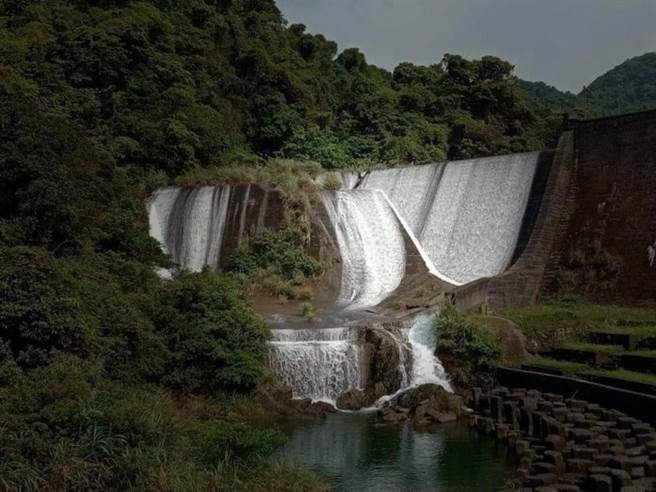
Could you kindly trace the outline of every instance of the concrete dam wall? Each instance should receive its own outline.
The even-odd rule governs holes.
[[[576,171],[572,181],[572,189],[568,213],[568,224],[554,251],[543,287],[543,292],[550,293],[560,290],[568,290],[599,301],[635,304],[656,304],[656,111],[639,113],[587,121],[570,120],[568,125],[573,137],[573,148]]]

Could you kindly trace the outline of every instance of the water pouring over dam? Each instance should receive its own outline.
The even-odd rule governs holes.
[[[354,325],[354,321],[396,295],[408,276],[409,265],[420,257],[425,272],[431,273],[453,288],[484,277],[498,275],[509,267],[518,252],[518,238],[530,236],[528,202],[539,205],[541,196],[534,196],[534,178],[540,165],[541,152],[373,171],[366,173],[341,173],[344,190],[321,192],[322,227],[337,247],[339,283],[332,308],[350,321],[343,326],[300,329],[275,329],[269,345],[269,361],[280,382],[290,387],[295,397],[334,402],[347,390],[358,390],[370,394],[371,343],[363,334],[367,330],[388,330],[383,336],[393,341],[398,358],[397,384],[389,394],[426,383],[438,384],[450,390],[447,376],[435,354],[435,333],[431,313],[419,314],[400,323],[400,329],[390,330],[374,323],[365,329]],[[275,194],[255,185],[225,185],[188,188],[165,188],[157,191],[148,202],[150,231],[181,269],[199,272],[205,265],[217,270],[224,266],[244,235],[264,227],[276,227],[281,221],[281,203],[270,205]]]
[[[334,228],[342,262],[341,284],[338,300],[338,306],[351,310],[362,309],[375,306],[387,297],[401,282],[405,273],[406,253],[402,228],[393,210],[382,193],[374,190],[323,192],[323,201]]]
[[[425,165],[403,168],[372,171],[360,182],[359,189],[375,189],[384,192],[415,236],[439,272],[459,285],[484,277],[497,275],[508,267],[513,255],[540,156],[540,152]]]

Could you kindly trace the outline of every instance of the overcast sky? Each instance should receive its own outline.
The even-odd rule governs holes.
[[[310,32],[322,34],[338,43],[340,49],[356,46],[364,52],[369,62],[390,69],[403,60],[426,64],[439,61],[444,53],[461,54],[468,57],[478,57],[489,54],[509,60],[516,66],[516,75],[529,80],[541,80],[564,90],[578,92],[595,78],[630,57],[656,50],[656,0],[278,0],[278,5],[289,22],[305,24]]]

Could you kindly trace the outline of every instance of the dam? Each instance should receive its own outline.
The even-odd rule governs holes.
[[[339,287],[334,295],[331,309],[342,314],[343,325],[314,327],[304,326],[275,327],[269,346],[270,365],[282,383],[292,388],[294,397],[336,403],[341,396],[351,391],[361,391],[369,405],[382,396],[371,391],[370,366],[375,363],[375,348],[366,340],[373,328],[376,337],[385,339],[398,352],[398,367],[387,390],[393,393],[428,382],[450,389],[448,379],[435,353],[435,344],[431,310],[376,327],[361,321],[375,313],[381,304],[393,301],[408,275],[410,257],[413,251],[426,274],[440,280],[444,290],[454,290],[471,283],[503,273],[518,255],[520,238],[533,224],[543,188],[536,186],[537,177],[550,169],[552,154],[535,152],[521,154],[371,171],[366,173],[342,173],[342,190],[322,191],[320,205],[328,222],[325,226],[338,248]],[[147,203],[151,233],[182,270],[199,271],[205,267],[220,269],[245,235],[254,230],[275,225],[278,218],[269,215],[280,206],[272,205],[275,195],[254,185],[241,186],[225,185],[188,188],[165,188],[157,191]]]

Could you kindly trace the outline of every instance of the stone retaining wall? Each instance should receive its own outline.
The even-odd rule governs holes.
[[[562,395],[518,388],[499,387],[486,394],[479,387],[472,390],[469,403],[476,413],[470,416],[470,425],[483,433],[493,436],[514,450],[519,460],[517,485],[525,492],[579,491],[630,492],[656,490],[656,431],[652,426],[616,410],[608,410],[595,403],[579,399],[565,399]]]

